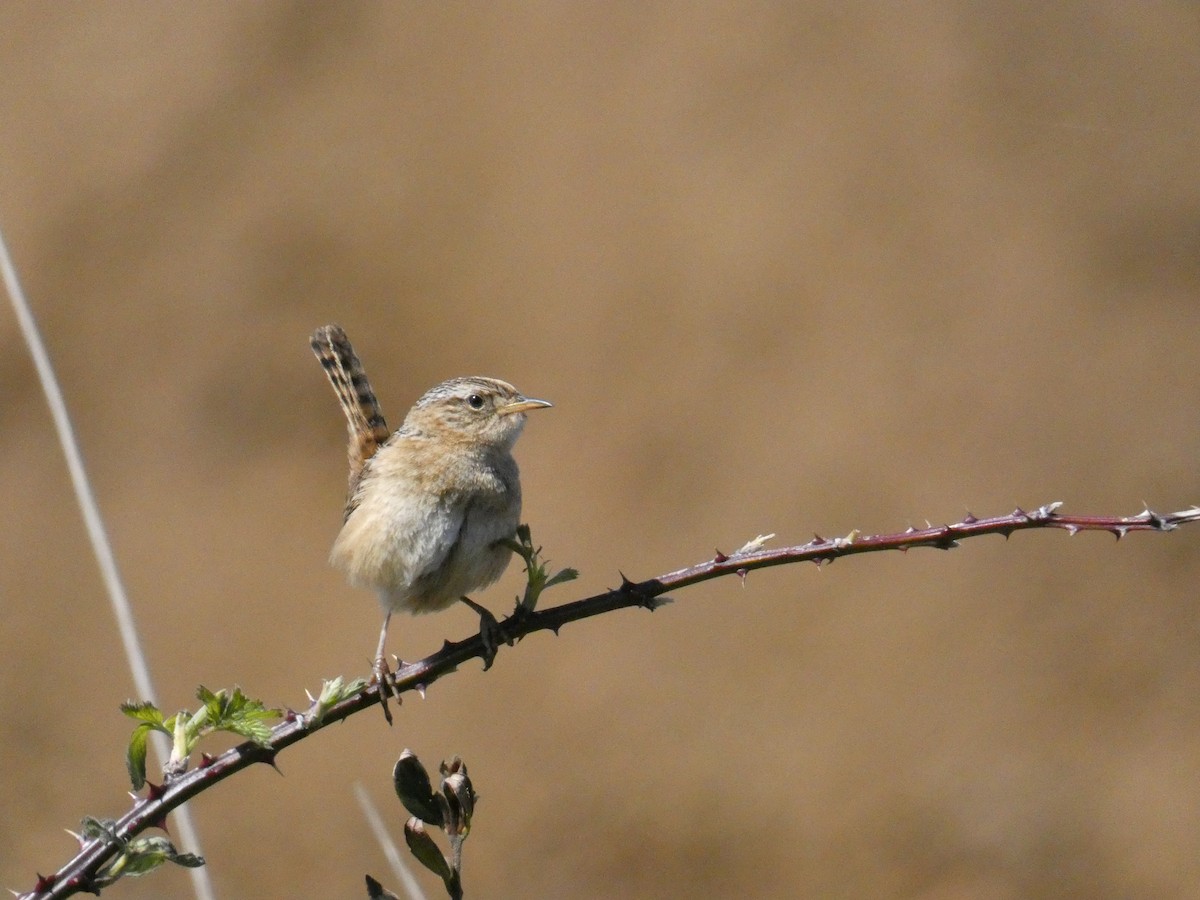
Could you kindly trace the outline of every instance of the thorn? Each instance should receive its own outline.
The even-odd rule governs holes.
[[[559,632],[561,627],[563,627],[559,625],[549,628],[556,637],[559,636]]]
[[[713,564],[721,564],[728,561],[729,557],[723,553],[718,549],[715,550],[715,555],[713,559]]]
[[[64,829],[65,832],[75,838],[79,844],[81,848],[87,843],[86,839],[81,835],[68,829]]]
[[[971,525],[976,523],[979,521],[969,510],[963,520],[963,524]]]
[[[1016,518],[1027,518],[1028,516],[1020,506],[1016,507],[1011,515]]]
[[[998,533],[1002,535],[1006,540],[1010,539],[1015,529],[1011,528],[998,529]]]
[[[158,828],[168,835],[171,835],[167,823],[167,812],[164,808],[162,812],[152,818],[146,820],[147,826]]]
[[[917,530],[914,526],[910,524],[907,528],[904,533],[907,534],[911,534],[917,532],[918,528]]]
[[[740,579],[744,590],[746,578],[748,574],[748,570],[744,568],[740,568],[735,572]]]
[[[200,764],[196,767],[201,769],[209,767],[216,761],[216,757],[211,755],[206,752],[202,752],[200,756]]]
[[[147,791],[147,795],[145,799],[149,802],[159,800],[165,793],[165,785],[161,784],[156,784],[148,780],[146,781]]]
[[[1077,525],[1070,524],[1065,527],[1065,529],[1068,533],[1068,535],[1072,537],[1076,535],[1081,529]]]
[[[278,749],[263,750],[263,758],[259,761],[268,765],[273,769],[282,777],[284,774],[278,766],[276,760]]]
[[[101,892],[100,888],[96,887],[96,883],[94,878],[80,875],[71,878],[66,882],[67,886],[82,892],[100,896]]]
[[[415,690],[419,695],[422,700],[426,700],[426,684],[420,684],[415,685]]]
[[[309,691],[306,687],[305,690],[305,694],[310,704],[315,704],[317,701]]]
[[[815,543],[820,544],[826,543],[826,541],[823,537],[819,535],[819,533],[814,532],[814,537],[813,539]]]
[[[1116,526],[1108,530],[1110,530],[1118,541],[1126,535],[1128,531],[1128,528],[1121,526]]]
[[[636,585],[625,576],[624,573],[619,571],[619,574],[621,578],[621,585],[618,590],[625,592],[632,592],[636,586]]]
[[[675,602],[673,597],[665,596],[651,597],[646,600],[645,607],[652,612],[661,607]]]
[[[56,875],[44,876],[37,872],[37,881],[34,889],[34,893],[41,893],[49,890],[54,886],[56,879]]]

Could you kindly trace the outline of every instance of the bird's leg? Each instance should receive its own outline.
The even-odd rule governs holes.
[[[388,724],[392,726],[393,720],[388,703],[388,696],[396,696],[391,671],[388,666],[385,655],[385,648],[387,632],[392,610],[388,609],[385,614],[378,645],[372,669],[374,679],[379,685],[380,703]]]
[[[489,669],[494,661],[499,643],[502,638],[498,622],[493,614],[484,607],[476,603],[464,595],[460,600],[479,614],[480,618],[480,634],[484,647],[484,670]]]

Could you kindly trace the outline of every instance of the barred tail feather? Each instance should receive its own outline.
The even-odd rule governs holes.
[[[348,436],[349,488],[352,496],[364,464],[389,437],[389,432],[376,397],[363,368],[344,330],[339,325],[328,325],[317,329],[310,338],[310,345],[321,364],[335,392],[347,420]]]

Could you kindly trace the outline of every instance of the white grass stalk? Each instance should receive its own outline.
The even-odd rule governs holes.
[[[355,794],[365,817],[375,837],[382,849],[394,875],[403,887],[410,900],[427,900],[411,869],[405,862],[372,800],[361,783],[356,782],[354,786]]]
[[[91,487],[62,393],[33,315],[21,286],[3,235],[0,230],[0,270],[22,334],[31,354],[65,457],[73,487],[86,529],[117,623],[137,694],[141,698],[159,705],[133,614],[94,494]],[[186,804],[177,811],[175,822],[185,850],[201,854],[198,835]],[[214,900],[215,896],[207,867],[189,869],[197,900]],[[160,733],[154,733],[154,746],[161,765],[169,757],[171,739]]]

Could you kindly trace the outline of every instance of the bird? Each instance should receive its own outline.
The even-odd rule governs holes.
[[[466,595],[495,583],[510,562],[522,501],[519,469],[511,453],[530,411],[553,406],[549,401],[526,397],[508,382],[484,376],[455,377],[433,386],[417,400],[396,432],[389,432],[375,393],[345,331],[338,325],[326,325],[314,331],[309,341],[337,396],[347,422],[349,479],[343,524],[330,552],[330,564],[344,572],[351,586],[374,590],[385,613],[372,668],[387,723],[393,722],[386,698],[395,693],[385,655],[389,621],[395,612],[418,614],[440,611],[462,601],[481,615],[481,632],[496,625],[494,617]]]

